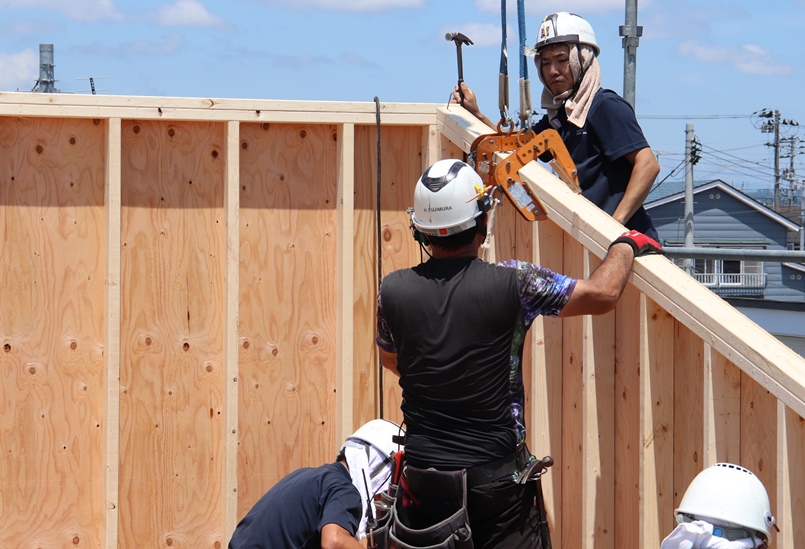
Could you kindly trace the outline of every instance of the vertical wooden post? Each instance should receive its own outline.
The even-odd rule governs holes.
[[[583,425],[582,530],[582,547],[590,549],[614,548],[614,479],[615,475],[614,460],[614,350],[614,312],[599,316],[584,315],[583,320]],[[587,279],[599,261],[586,249],[584,255],[584,272]]]
[[[716,412],[714,408],[716,404],[713,392],[713,373],[712,358],[713,350],[708,344],[704,343],[703,356],[703,375],[702,380],[703,402],[703,450],[702,465],[703,469],[709,467],[717,462],[716,426],[715,421]]]
[[[336,386],[338,394],[336,400],[336,441],[343,441],[354,429],[356,421],[353,408],[354,378],[354,342],[351,328],[354,324],[354,278],[353,274],[354,256],[354,227],[355,151],[355,129],[353,124],[344,124],[339,127],[338,146],[339,170],[338,176],[337,207],[338,242],[336,276],[336,285],[338,289],[336,298],[337,334]]]
[[[422,131],[423,135],[422,140],[423,147],[422,156],[422,172],[429,166],[444,156],[440,154],[440,135],[435,124],[422,126]]]
[[[777,438],[777,497],[771,500],[772,510],[780,529],[775,547],[782,549],[798,549],[805,538],[805,456],[802,451],[805,446],[805,421],[778,399],[777,408],[778,433]]]
[[[224,426],[225,432],[222,437],[224,445],[224,460],[222,469],[223,503],[223,545],[227,544],[237,524],[238,484],[237,466],[239,431],[238,419],[239,409],[238,384],[239,377],[238,324],[240,253],[240,145],[240,123],[236,121],[228,121],[225,132],[226,150],[224,182],[224,212],[226,216],[226,225],[225,248],[223,255],[226,259],[224,299],[223,308],[225,312],[224,327],[224,349],[225,361],[223,385]]]
[[[675,357],[673,317],[643,294],[640,303],[641,329],[641,407],[640,430],[641,430],[639,499],[640,503],[640,538],[639,547],[658,547],[665,535],[672,530],[666,528],[673,524],[674,494],[674,373]]]
[[[106,522],[105,529],[105,546],[109,549],[118,548],[118,501],[120,390],[120,379],[121,270],[121,118],[111,118],[107,120],[105,186],[106,237],[106,250],[105,325],[104,365],[106,389],[105,411],[106,415],[104,440]]]
[[[740,381],[741,377],[740,370],[733,364],[709,345],[705,345],[705,365],[710,374],[706,377],[706,381],[710,386],[710,394],[712,401],[710,416],[712,420],[709,425],[705,425],[705,467],[719,462],[740,463],[741,436],[740,429]]]
[[[626,287],[615,312],[615,355],[614,428],[615,456],[614,473],[616,481],[614,485],[614,547],[640,547],[639,535],[640,505],[639,497],[640,475],[640,458],[641,432],[640,428],[641,386],[643,355],[641,351],[641,336],[644,322],[641,293],[631,284]]]
[[[531,355],[532,371],[530,391],[531,401],[528,429],[530,436],[530,450],[538,459],[550,454],[555,464],[541,480],[551,531],[552,546],[562,547],[562,477],[564,466],[562,455],[563,422],[562,409],[563,350],[562,337],[562,320],[538,316],[533,322],[530,331],[533,342]],[[552,222],[546,220],[532,224],[534,233],[534,263],[558,271],[562,271],[563,255],[563,234],[560,228]]]

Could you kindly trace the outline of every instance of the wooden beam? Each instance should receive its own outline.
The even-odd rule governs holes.
[[[615,313],[611,312],[600,316],[583,316],[583,418],[583,432],[582,505],[584,510],[582,515],[583,547],[590,549],[615,548],[614,502],[615,457],[614,446],[614,411]],[[585,279],[589,277],[600,262],[597,258],[591,258],[589,252],[584,253]]]
[[[467,112],[464,108],[454,104],[449,107],[438,107],[437,112],[437,125],[440,133],[448,138],[466,153],[470,151],[472,143],[477,136],[494,133],[495,131]]]
[[[227,544],[237,524],[238,487],[237,464],[240,434],[238,422],[239,406],[239,335],[238,330],[240,259],[240,122],[230,121],[226,124],[225,135],[224,212],[226,218],[226,243],[223,252],[225,259],[225,282],[223,310],[225,311],[224,326],[224,363],[223,382],[224,432],[222,438],[224,445],[222,474],[223,498],[223,522],[222,529],[224,536],[223,544]]]
[[[118,117],[123,119],[152,120],[216,121],[314,123],[318,124],[337,123],[374,124],[376,119],[376,106],[374,102],[339,102],[244,100],[199,98],[106,96],[102,95],[90,96],[12,92],[2,92],[0,96],[0,115],[27,117],[100,118]],[[433,124],[436,113],[437,104],[397,103],[386,103],[381,105],[384,125],[410,125],[415,126]]]
[[[120,117],[107,120],[105,186],[106,240],[106,269],[105,308],[106,339],[104,347],[104,363],[106,390],[105,417],[105,449],[104,453],[105,469],[105,503],[106,507],[105,546],[109,549],[118,547],[118,509],[119,505],[118,486],[120,438],[119,433],[120,411],[120,357],[121,315],[121,124]]]
[[[805,360],[800,356],[676,266],[664,256],[642,256],[635,261],[632,283],[729,360],[751,376],[801,416],[805,416]],[[599,257],[603,257],[610,242],[619,235],[623,227],[583,197],[572,192],[559,180],[539,164],[532,162],[520,170],[520,174],[533,191],[538,194],[548,210],[547,216]]]
[[[563,363],[562,320],[540,316],[534,320],[530,332],[533,342],[531,349],[532,372],[530,388],[531,402],[528,429],[531,441],[530,450],[538,459],[550,454],[555,464],[541,480],[551,531],[551,542],[556,547],[563,547],[562,538],[562,494],[563,458],[562,449],[563,427],[562,411]],[[534,263],[560,271],[563,263],[563,234],[556,225],[547,220],[532,224],[535,232],[535,247]]]
[[[436,124],[432,124],[427,126],[423,126],[422,130],[423,134],[422,139],[423,146],[422,157],[422,171],[443,157],[440,154],[440,136]]]
[[[673,487],[674,425],[674,338],[674,319],[655,303],[642,294],[640,302],[641,332],[640,419],[641,445],[639,452],[640,476],[638,492],[640,501],[639,524],[640,541],[638,547],[658,547],[675,522],[673,517],[674,501]]]
[[[355,125],[345,124],[339,127],[338,144],[338,156],[339,162],[336,221],[339,233],[337,254],[336,279],[337,294],[336,299],[337,330],[336,371],[336,384],[338,395],[336,402],[336,441],[342,441],[354,430],[355,424],[353,404],[354,398],[354,348],[353,333],[349,328],[354,325],[354,266],[355,246],[353,237],[355,224],[354,196],[355,182]]]

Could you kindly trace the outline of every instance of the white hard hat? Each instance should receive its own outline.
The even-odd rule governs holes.
[[[428,168],[417,181],[414,193],[414,205],[412,223],[417,230],[429,236],[449,236],[475,227],[475,219],[488,209],[488,198],[484,190],[483,181],[470,165],[462,161],[453,159],[446,159],[438,161]]]
[[[567,12],[559,12],[545,16],[539,28],[535,49],[539,52],[542,48],[555,43],[572,43],[587,44],[593,48],[596,56],[601,52],[597,43],[594,31],[589,23],[578,15]]]
[[[755,531],[768,540],[771,528],[775,523],[775,519],[771,512],[768,494],[760,480],[750,471],[737,465],[726,463],[717,463],[699,473],[690,484],[682,499],[679,508],[675,510],[678,523],[685,522],[687,518],[705,521],[715,525],[740,527]]]

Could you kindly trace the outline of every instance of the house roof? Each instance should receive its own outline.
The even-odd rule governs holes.
[[[798,271],[805,272],[805,264],[799,263],[793,263],[785,262],[781,264],[787,267]]]
[[[791,221],[720,179],[716,179],[699,185],[694,185],[693,191],[694,195],[709,191],[713,189],[718,189],[740,201],[782,225],[791,231],[798,232],[801,228]],[[669,203],[684,200],[685,195],[684,182],[672,182],[665,188],[659,187],[651,192],[644,206],[647,210]]]

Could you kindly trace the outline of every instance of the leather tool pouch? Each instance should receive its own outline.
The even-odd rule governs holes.
[[[467,488],[466,471],[442,471],[417,469],[410,466],[405,466],[393,510],[389,540],[389,547],[395,549],[415,549],[419,548],[446,549],[473,549],[472,536],[467,513]]]

